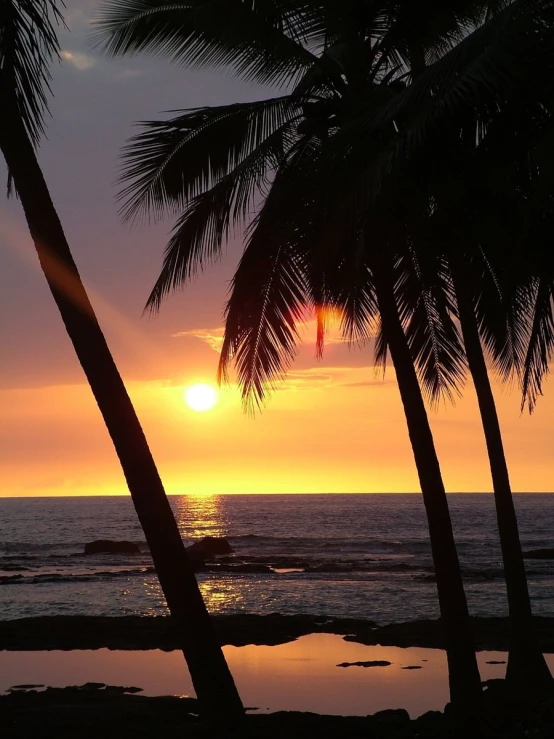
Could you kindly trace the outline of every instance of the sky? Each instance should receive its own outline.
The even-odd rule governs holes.
[[[98,6],[97,0],[68,0],[65,17],[70,30],[61,32],[62,63],[53,65],[52,117],[38,156],[74,255],[111,348],[142,423],[169,493],[417,492],[419,488],[394,374],[390,366],[384,376],[374,368],[371,347],[350,348],[333,331],[323,359],[316,360],[314,322],[306,324],[296,363],[262,412],[253,419],[244,415],[236,386],[223,387],[213,410],[198,414],[183,402],[184,389],[196,382],[214,383],[223,327],[222,314],[232,274],[241,252],[241,238],[229,242],[224,259],[164,303],[158,317],[142,316],[143,305],[157,276],[172,219],[130,227],[121,223],[115,201],[119,151],[138,121],[162,117],[165,111],[270,97],[277,92],[235,81],[230,72],[194,72],[144,56],[113,60],[104,57],[89,43],[90,22]],[[39,268],[18,200],[6,200],[1,187],[0,216],[0,496],[126,494],[125,483],[111,443]],[[549,383],[534,415],[520,414],[518,390],[494,383],[514,491],[547,492],[554,488],[554,456],[551,452],[554,427],[554,386]],[[469,382],[456,406],[442,404],[430,417],[447,489],[452,492],[491,491],[490,477],[474,391]],[[5,167],[0,162],[0,181],[5,181]]]

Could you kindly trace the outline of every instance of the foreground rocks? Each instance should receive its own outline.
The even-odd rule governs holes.
[[[96,739],[102,737],[124,739],[223,739],[234,737],[240,739],[422,739],[552,739],[554,723],[554,700],[524,704],[517,696],[507,695],[502,685],[486,691],[482,710],[470,718],[467,712],[460,715],[431,711],[414,720],[402,709],[380,711],[371,716],[328,716],[309,713],[283,712],[261,715],[247,715],[244,720],[234,726],[210,725],[197,717],[198,705],[194,699],[169,696],[153,698],[130,694],[126,688],[90,683],[84,686],[67,688],[49,688],[42,692],[33,690],[19,691],[0,697],[0,733],[3,739],[26,739],[30,737]]]
[[[113,649],[156,649],[172,650],[179,648],[178,635],[174,632],[170,618],[165,616],[151,617],[128,616],[117,617],[54,616],[0,621],[0,650],[93,649],[105,647]],[[342,618],[327,618],[323,616],[270,614],[264,616],[252,614],[214,615],[214,622],[223,645],[243,646],[248,644],[263,645],[276,645],[292,641],[301,636],[312,633],[326,633],[344,635],[346,640],[371,645],[411,647],[445,648],[440,621],[428,620],[393,624],[381,627],[369,620]],[[477,649],[482,650],[507,651],[509,643],[510,631],[508,618],[473,618],[472,623]],[[546,653],[554,653],[554,618],[535,617],[535,626],[542,650]]]
[[[165,616],[151,617],[128,616],[120,617],[53,616],[49,617],[27,618],[0,622],[0,649],[32,651],[54,649],[96,649],[106,647],[112,649],[157,649],[170,650],[179,649],[179,641],[170,618]],[[263,616],[251,614],[214,616],[214,622],[223,645],[243,646],[248,644],[261,645],[276,645],[292,641],[301,636],[312,633],[350,634],[356,633],[365,638],[377,625],[373,622],[356,619],[329,618],[305,615],[288,616],[279,614]]]

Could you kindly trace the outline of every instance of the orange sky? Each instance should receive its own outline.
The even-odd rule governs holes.
[[[214,339],[221,331],[211,327],[194,335],[172,337],[176,357],[168,350],[156,364],[156,376],[128,380],[128,387],[144,427],[169,493],[376,492],[413,491],[419,489],[393,370],[388,370],[384,381],[371,365],[370,351],[349,350],[342,344],[330,344],[322,362],[315,363],[312,342],[304,346],[288,378],[270,400],[266,410],[253,420],[243,415],[236,387],[222,388],[216,408],[204,413],[193,412],[183,401],[184,388],[196,381],[213,381],[217,360]],[[88,387],[82,383],[21,387],[0,390],[1,426],[1,495],[125,494],[125,485],[117,461]],[[469,386],[455,407],[443,405],[431,417],[445,480],[449,491],[483,491],[491,488],[473,388]],[[496,387],[514,490],[551,491],[552,392],[546,393],[533,417],[519,414],[517,394]],[[138,319],[125,340],[149,368],[151,341],[141,334]],[[114,333],[126,332],[125,320],[121,321]],[[176,370],[174,358],[181,357],[182,367]]]
[[[331,342],[321,363],[314,360],[313,327],[290,376],[256,421],[243,416],[235,388],[224,391],[215,410],[202,414],[192,412],[182,402],[183,388],[194,381],[214,381],[227,286],[240,252],[240,243],[231,244],[225,262],[210,269],[182,293],[169,300],[156,320],[140,315],[156,274],[172,219],[154,226],[122,227],[114,200],[118,153],[135,121],[155,117],[159,111],[267,97],[276,91],[253,89],[220,74],[192,73],[147,59],[106,60],[87,45],[88,24],[98,0],[70,0],[66,14],[72,33],[62,34],[63,64],[54,69],[52,117],[39,157],[71,245],[115,357],[135,403],[167,487],[171,493],[416,491],[418,485],[393,372],[388,370],[385,382],[375,376],[370,349],[350,351],[345,345]],[[124,481],[109,440],[39,271],[17,200],[0,202],[0,496],[125,493]],[[496,388],[514,490],[553,491],[554,387],[548,384],[534,416],[520,415],[518,394]],[[487,463],[473,391],[468,386],[462,401],[431,415],[446,485],[450,491],[490,491]],[[6,175],[0,164],[0,184]]]

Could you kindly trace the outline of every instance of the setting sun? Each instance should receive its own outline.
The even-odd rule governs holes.
[[[217,401],[217,392],[212,386],[205,384],[196,384],[186,389],[184,397],[185,401],[190,408],[195,411],[202,412],[209,410],[214,406]]]

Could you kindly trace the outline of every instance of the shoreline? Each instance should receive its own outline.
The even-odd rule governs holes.
[[[169,616],[130,616],[108,617],[70,616],[42,616],[0,622],[0,651],[94,650],[102,648],[138,651],[156,649],[170,651],[179,649],[179,640]],[[369,620],[308,615],[256,614],[213,615],[214,623],[223,646],[267,645],[272,646],[288,643],[308,634],[323,633],[344,636],[345,640],[362,644],[401,647],[444,648],[440,620],[421,620],[380,626]],[[494,617],[472,617],[472,625],[477,651],[507,651],[509,647],[510,631],[508,618]],[[549,654],[554,653],[554,617],[535,617],[535,626],[542,651]]]

